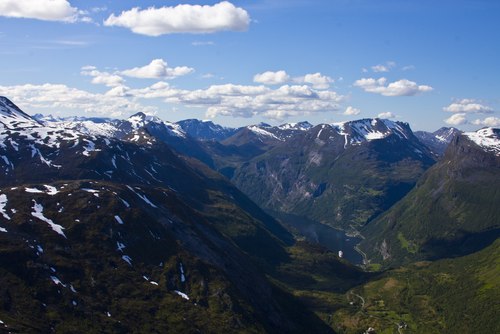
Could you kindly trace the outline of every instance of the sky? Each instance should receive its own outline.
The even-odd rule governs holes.
[[[414,130],[434,131],[443,126],[452,126],[469,131],[487,126],[500,127],[500,0],[249,0],[245,1],[159,0],[134,1],[124,0],[0,0],[0,94],[9,98],[29,114],[40,113],[63,117],[72,115],[125,118],[137,112],[144,112],[171,121],[190,118],[209,119],[219,124],[235,127],[263,122],[275,125],[306,120],[313,124],[328,123],[376,117],[408,122]]]

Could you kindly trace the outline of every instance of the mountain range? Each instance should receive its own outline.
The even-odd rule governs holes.
[[[177,332],[362,333],[371,327],[383,333],[451,333],[463,328],[466,332],[483,333],[500,331],[495,301],[500,297],[498,238],[499,230],[500,129],[486,128],[464,134],[455,128],[443,128],[433,133],[412,131],[409,124],[382,119],[364,119],[334,124],[287,123],[277,126],[262,123],[234,129],[193,119],[173,123],[140,112],[124,120],[104,118],[29,116],[6,98],[0,96],[0,324],[12,332],[34,333],[41,332]],[[363,268],[350,264],[334,246],[304,234],[304,223],[325,227],[321,231],[344,231],[348,238],[359,237],[357,249],[364,257]],[[453,293],[468,285],[469,293]]]

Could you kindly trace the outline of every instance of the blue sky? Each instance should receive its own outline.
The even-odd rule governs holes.
[[[137,111],[153,113],[164,119],[174,121],[187,118],[211,119],[220,125],[239,126],[263,121],[273,124],[306,120],[314,124],[379,116],[409,122],[413,129],[435,130],[442,126],[451,125],[467,130],[490,126],[500,127],[500,60],[500,1],[482,0],[336,0],[172,1],[138,1],[50,0],[0,0],[0,94],[10,98],[30,114],[38,112],[63,116],[74,115],[126,117]]]

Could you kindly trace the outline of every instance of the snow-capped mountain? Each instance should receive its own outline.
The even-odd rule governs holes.
[[[289,138],[276,136],[275,127],[253,126],[261,140],[273,143],[262,149],[263,153],[258,154],[231,170],[231,180],[256,202],[267,209],[310,217],[343,228],[362,225],[390,205],[404,196],[412,187],[425,170],[435,162],[429,149],[416,138],[408,124],[379,119],[364,119],[355,121],[331,124],[321,124],[299,131]]]
[[[0,125],[5,129],[16,129],[34,127],[38,127],[42,125],[21,110],[14,104],[8,99],[0,96]]]
[[[417,186],[401,200],[367,226],[362,233],[367,237],[360,243],[360,248],[376,261],[393,265],[398,265],[409,259],[413,261],[461,256],[475,252],[489,244],[500,236],[500,191],[500,129],[484,128],[474,132],[468,132],[453,136],[444,154],[420,179]]]
[[[464,137],[465,136],[486,151],[491,152],[497,156],[500,156],[500,129],[494,128],[488,127],[490,128],[484,128],[479,130],[475,132],[468,132],[464,133]]]
[[[295,328],[305,332],[309,316],[300,317],[287,311],[286,304],[295,297],[275,298],[276,288],[266,277],[264,269],[286,257],[285,245],[293,244],[293,237],[275,220],[262,211],[227,180],[198,163],[180,157],[163,142],[150,133],[146,126],[166,125],[155,120],[140,127],[141,117],[133,118],[134,131],[122,139],[107,136],[91,135],[76,130],[38,122],[22,112],[6,99],[1,99],[0,138],[0,287],[3,298],[0,310],[1,325],[9,326],[9,331],[22,333],[59,331],[78,332],[87,324],[100,331],[119,332],[189,332],[193,325],[211,332],[234,330],[234,325],[212,327],[203,320],[215,315],[228,324],[238,324],[239,328],[255,328],[255,333],[271,327],[283,333]],[[178,326],[170,317],[188,319]],[[226,305],[246,305],[232,309]]]
[[[407,123],[396,122],[385,119],[373,118],[375,119],[364,119],[339,123],[330,124],[337,133],[338,134],[344,137],[344,147],[351,145],[357,145],[369,141],[383,139],[391,135],[394,135],[402,139],[408,139],[414,135]],[[318,133],[318,139],[321,135],[321,132]]]
[[[203,120],[191,119],[187,119],[176,122],[183,130],[187,134],[194,138],[202,140],[213,140],[220,141],[225,139],[229,137],[235,133],[238,129],[223,126],[215,124],[211,121]]]
[[[461,133],[461,131],[455,128],[451,127],[443,127],[434,132],[418,131],[414,133],[417,138],[423,143],[430,148],[433,152],[439,156],[442,155],[453,138]]]

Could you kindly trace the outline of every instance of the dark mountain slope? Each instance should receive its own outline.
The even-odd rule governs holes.
[[[238,131],[238,129],[230,128],[221,126],[210,121],[202,121],[195,119],[187,119],[176,122],[188,135],[194,138],[202,140],[211,140],[220,141],[225,139],[231,136]]]
[[[423,143],[431,149],[436,155],[441,156],[443,155],[447,147],[455,136],[460,134],[462,132],[456,128],[450,127],[443,127],[438,130],[434,132],[418,131],[415,132],[415,136]]]
[[[499,130],[491,128],[455,137],[442,159],[425,174],[414,189],[403,199],[379,218],[367,226],[363,233],[366,238],[360,246],[373,261],[386,264],[395,265],[421,259],[430,259],[467,254],[479,250],[493,241],[500,235],[500,181]],[[492,144],[480,146],[477,141]]]
[[[413,135],[407,124],[374,119],[350,122],[334,125],[323,124],[297,135],[237,168],[232,179],[235,184],[260,205],[269,209],[307,217],[331,225],[345,229],[358,228],[400,199],[411,189],[420,175],[434,162],[428,150]]]
[[[196,160],[180,158],[161,141],[150,135],[146,127],[139,127],[121,140],[112,137],[84,134],[73,129],[45,126],[33,120],[3,113],[0,128],[0,271],[0,291],[5,301],[0,307],[0,319],[14,332],[163,332],[307,332],[333,332],[280,280],[282,268],[299,268],[326,250],[320,249],[298,258],[292,254],[303,248],[302,244],[295,245],[292,236],[275,220],[266,214],[224,178]],[[327,251],[330,271],[325,284],[338,291],[343,291],[366,279],[366,275]],[[313,272],[308,272],[309,281],[318,280]]]

